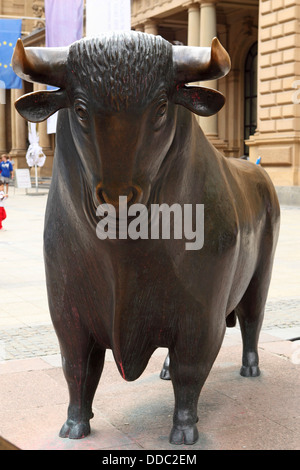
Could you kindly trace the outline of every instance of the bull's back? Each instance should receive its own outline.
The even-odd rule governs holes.
[[[278,225],[278,221],[280,214],[280,208],[275,188],[267,172],[261,167],[246,160],[233,158],[227,158],[226,163],[228,169],[227,174],[228,181],[232,191],[239,217],[243,220],[243,213],[249,218],[256,220],[256,223],[265,216],[266,218],[266,223],[270,223],[275,234]]]
[[[280,212],[280,208],[275,188],[268,174],[264,169],[245,160],[232,158],[225,159],[225,162],[227,183],[230,188],[239,228],[239,255],[237,259],[235,275],[232,285],[232,289],[228,304],[228,311],[233,310],[246,290],[251,280],[262,267],[272,266],[275,250],[277,244],[279,232]]]

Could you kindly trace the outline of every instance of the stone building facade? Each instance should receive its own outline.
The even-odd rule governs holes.
[[[14,168],[28,168],[26,160],[26,153],[29,145],[28,136],[28,127],[27,123],[15,110],[14,104],[17,99],[24,94],[37,90],[46,88],[45,86],[23,82],[22,89],[5,90],[5,103],[0,103],[0,155],[3,153],[9,153],[11,159],[14,163]],[[23,18],[22,25],[22,38],[26,46],[45,46],[45,39],[44,0],[0,0],[0,18]],[[47,134],[47,122],[38,124],[38,130],[40,139],[40,143],[47,158],[44,166],[38,169],[41,176],[51,176],[55,142],[55,136]]]
[[[209,46],[213,37],[217,36],[230,54],[232,64],[231,73],[217,82],[208,82],[203,85],[219,89],[226,97],[226,104],[219,114],[210,118],[199,118],[199,123],[212,142],[227,156],[240,157],[246,155],[254,162],[259,156],[263,165],[277,186],[300,186],[299,158],[300,153],[300,0],[131,0],[132,29],[154,34],[158,34],[173,43],[195,46]],[[7,103],[0,108],[0,151],[9,151],[20,167],[24,166],[26,147],[26,123],[13,111],[13,101],[20,94],[41,87],[24,83],[23,90],[7,90]],[[32,17],[23,21],[23,37],[25,45],[43,45],[45,40],[43,0],[0,0],[0,16],[8,15]],[[51,174],[51,169],[55,136],[46,134],[46,124],[39,124],[41,144],[47,156],[47,166],[41,170],[45,174]]]

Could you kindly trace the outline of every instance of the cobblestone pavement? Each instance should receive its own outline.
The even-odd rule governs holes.
[[[7,207],[8,218],[5,222],[5,231],[0,233],[1,265],[1,270],[5,275],[5,286],[1,285],[0,290],[0,297],[2,301],[0,308],[0,361],[52,355],[59,354],[58,342],[49,315],[46,296],[42,249],[42,237],[44,213],[47,196],[43,195],[35,197],[12,190]],[[265,312],[265,318],[262,330],[267,332],[276,329],[291,331],[291,340],[300,335],[300,251],[297,244],[300,227],[300,207],[282,207],[282,222],[280,239],[274,265],[273,275],[267,304]]]
[[[52,325],[38,325],[34,326],[28,326],[16,328],[11,328],[0,331],[0,360],[23,359],[33,357],[46,356],[60,353],[59,352],[58,342],[54,331]]]
[[[293,327],[300,326],[300,296],[293,298],[285,298],[278,300],[269,300],[266,305],[264,321],[263,326],[263,330],[267,330],[275,327],[280,328],[289,328]]]

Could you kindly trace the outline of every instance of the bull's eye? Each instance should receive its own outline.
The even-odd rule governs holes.
[[[157,130],[164,122],[168,107],[168,103],[166,99],[161,99],[157,105],[156,107],[154,121],[154,125]]]
[[[74,108],[75,112],[78,117],[80,121],[84,122],[88,120],[88,112],[85,106],[81,103],[75,103]]]
[[[157,110],[156,114],[157,118],[160,118],[165,115],[165,114],[167,110],[167,104],[166,102],[162,104],[161,104]]]

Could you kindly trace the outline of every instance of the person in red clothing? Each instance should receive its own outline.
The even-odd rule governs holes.
[[[6,219],[6,212],[4,206],[5,201],[8,196],[4,191],[4,184],[1,180],[0,183],[0,231],[3,227],[2,226],[2,221]]]

